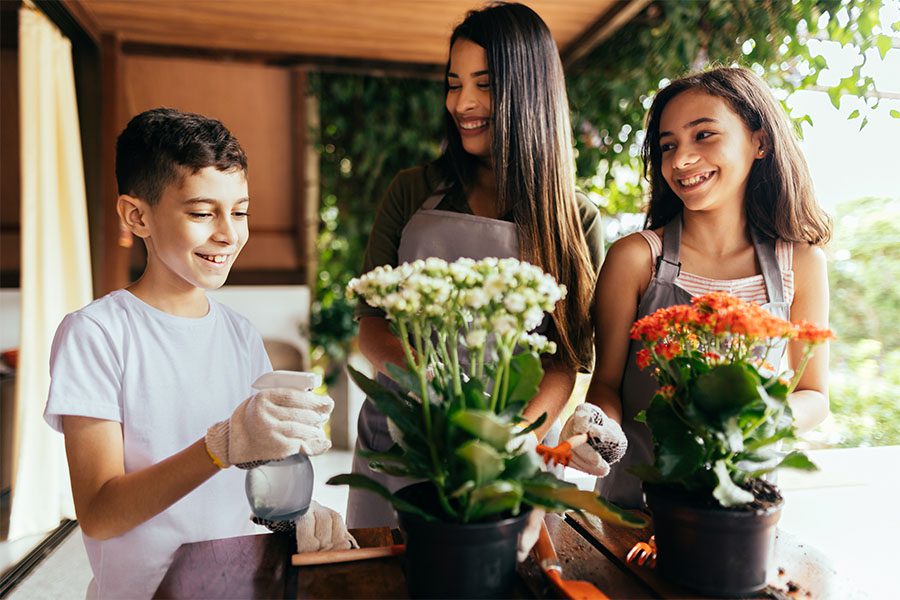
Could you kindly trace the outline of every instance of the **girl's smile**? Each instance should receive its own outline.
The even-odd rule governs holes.
[[[686,210],[708,210],[734,201],[742,204],[751,167],[756,159],[760,158],[763,141],[761,132],[751,132],[744,122],[723,99],[698,91],[686,91],[673,98],[665,107],[660,118],[660,133],[661,171],[666,182],[685,205]]]
[[[453,44],[450,54],[450,63],[447,75],[447,85],[446,108],[453,118],[461,137],[464,150],[471,155],[483,158],[490,157],[492,136],[491,131],[492,98],[486,52],[482,46],[461,37]]]

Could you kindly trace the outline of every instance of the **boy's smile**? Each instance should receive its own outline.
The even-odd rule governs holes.
[[[156,299],[151,304],[168,304],[168,300],[196,296],[205,305],[204,290],[216,289],[223,285],[234,262],[248,239],[248,187],[245,173],[240,170],[222,172],[213,167],[206,167],[194,174],[186,174],[180,182],[167,186],[156,204],[144,209],[144,227],[139,234],[145,239],[148,253],[148,263],[144,274],[133,290],[137,295]]]

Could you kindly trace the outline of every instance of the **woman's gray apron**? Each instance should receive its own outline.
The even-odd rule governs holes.
[[[631,340],[620,392],[623,406],[622,427],[628,439],[628,449],[622,460],[613,465],[609,475],[597,480],[597,491],[609,500],[626,508],[642,507],[643,502],[640,479],[625,470],[634,465],[653,463],[653,447],[649,428],[633,419],[639,411],[646,409],[659,386],[648,370],[641,370],[637,367],[636,354],[643,347],[639,340]],[[674,283],[681,270],[680,253],[682,218],[680,213],[665,227],[662,254],[657,261],[655,277],[651,281],[639,304],[636,320],[665,307],[690,303],[692,295]],[[760,235],[751,226],[751,236],[765,284],[769,302],[761,306],[773,315],[788,320],[790,315],[790,306],[785,300],[782,274],[775,255],[775,241]],[[776,366],[780,364],[786,346],[782,345],[773,349],[765,360]]]
[[[510,222],[468,214],[436,209],[448,189],[443,185],[434,194],[427,198],[402,231],[398,252],[398,264],[434,257],[452,261],[465,257],[477,260],[490,257],[505,258],[519,256],[516,225]],[[386,451],[394,444],[388,432],[386,419],[368,397],[362,407],[358,421],[358,437],[352,467],[353,472],[367,475],[379,481],[392,492],[412,483],[410,479],[386,475],[369,469],[367,460],[359,455],[358,450]],[[349,492],[346,526],[353,528],[396,526],[396,518],[391,504],[371,492],[351,488]],[[557,444],[560,427],[557,421],[545,437],[545,443]],[[380,373],[378,379],[383,384],[393,384]],[[546,318],[539,331],[549,322]]]

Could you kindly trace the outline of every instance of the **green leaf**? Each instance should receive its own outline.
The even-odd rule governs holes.
[[[525,352],[514,356],[510,362],[509,389],[505,404],[524,402],[529,402],[537,393],[544,374],[540,359],[535,352]]]
[[[452,498],[456,498],[472,491],[476,486],[475,482],[471,480],[467,480],[455,490],[448,494],[448,497]]]
[[[782,462],[778,466],[778,468],[789,468],[808,471],[814,471],[818,470],[818,466],[813,463],[806,455],[798,451],[793,451],[784,458]]]
[[[529,434],[533,431],[540,427],[546,421],[547,417],[547,413],[542,413],[538,418],[520,431],[517,435],[524,435]]]
[[[753,370],[742,364],[722,364],[714,367],[708,372],[698,377],[691,391],[690,397],[697,406],[707,414],[714,417],[725,418],[738,414],[743,407],[750,404],[761,397],[760,391],[764,391],[760,385],[759,378]]]
[[[462,383],[463,396],[465,397],[467,407],[480,410],[484,410],[488,408],[489,404],[489,400],[484,392],[484,385],[482,381],[478,379],[473,379]]]
[[[493,480],[501,473],[504,465],[504,460],[492,446],[477,440],[471,440],[458,448],[454,454],[465,462],[468,478],[475,481],[477,486]]]
[[[639,478],[643,481],[654,483],[664,481],[659,471],[655,466],[647,464],[642,464],[640,465],[635,465],[627,468],[626,470]]]
[[[848,120],[852,120],[860,116],[860,112],[857,108],[856,110],[852,111],[850,115],[848,116]]]
[[[839,86],[835,86],[828,89],[827,93],[833,106],[837,109],[841,108],[840,107],[840,102],[842,91]]]
[[[893,46],[893,41],[891,36],[881,34],[876,37],[875,45],[878,49],[882,60],[884,60],[888,52]],[[897,25],[895,22],[895,26]]]
[[[477,521],[496,514],[507,512],[518,515],[520,504],[523,498],[523,488],[518,482],[499,480],[477,488],[473,491],[470,497],[470,510],[468,514],[468,520]]]
[[[667,482],[683,478],[702,467],[704,456],[704,448],[687,426],[678,416],[671,405],[659,397],[655,397],[647,410],[647,422],[654,440],[656,457],[655,466],[658,470],[661,478]]]
[[[378,482],[364,475],[358,474],[342,474],[330,478],[327,482],[328,485],[348,485],[354,488],[370,491],[380,496],[389,502],[398,510],[419,516],[428,521],[437,521],[435,517],[417,506],[406,501],[391,493],[388,489]]]
[[[727,507],[736,506],[748,503],[754,500],[753,494],[737,486],[732,480],[729,474],[727,466],[724,460],[720,460],[715,462],[714,471],[718,481],[718,484],[713,491],[713,495],[719,502],[722,506]]]
[[[388,372],[388,376],[401,388],[407,392],[412,392],[417,397],[421,397],[420,384],[418,374],[404,367],[399,366],[392,363],[386,363],[386,368]]]
[[[363,392],[372,399],[379,411],[392,420],[403,433],[406,443],[411,443],[414,439],[423,442],[422,429],[421,406],[412,400],[386,388],[376,381],[371,379],[349,365],[348,371],[352,379]]]
[[[895,109],[891,109],[889,113],[891,117],[896,119],[900,119],[900,111],[899,111]]]
[[[538,460],[534,454],[530,452],[524,452],[504,461],[506,462],[501,477],[510,480],[520,480],[529,478],[539,470],[540,464]]]
[[[498,450],[502,451],[506,449],[507,444],[512,436],[512,428],[510,424],[494,413],[488,410],[461,410],[453,415],[450,420],[456,426],[477,438],[486,442]]]
[[[771,446],[784,439],[790,439],[794,437],[794,430],[792,426],[779,429],[772,435],[761,439],[753,439],[745,440],[745,451],[751,452]]]
[[[625,510],[597,495],[592,492],[580,490],[576,486],[555,488],[545,485],[535,485],[527,481],[522,483],[526,494],[526,498],[530,503],[539,505],[552,510],[557,510],[561,506],[569,509],[582,510],[595,515],[606,522],[632,528],[639,528],[649,526],[649,519],[641,513]]]

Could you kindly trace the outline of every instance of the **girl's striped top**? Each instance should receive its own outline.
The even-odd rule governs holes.
[[[710,292],[727,292],[742,300],[764,304],[769,301],[766,291],[765,283],[762,274],[735,279],[726,280],[709,278],[681,271],[675,281],[677,285],[695,297]],[[790,306],[794,296],[794,273],[792,269],[793,249],[793,243],[777,240],[775,246],[776,259],[782,272],[785,300]],[[662,252],[662,240],[656,233],[650,230],[643,230],[639,232],[650,246],[652,261],[652,272],[654,277],[657,260]]]

